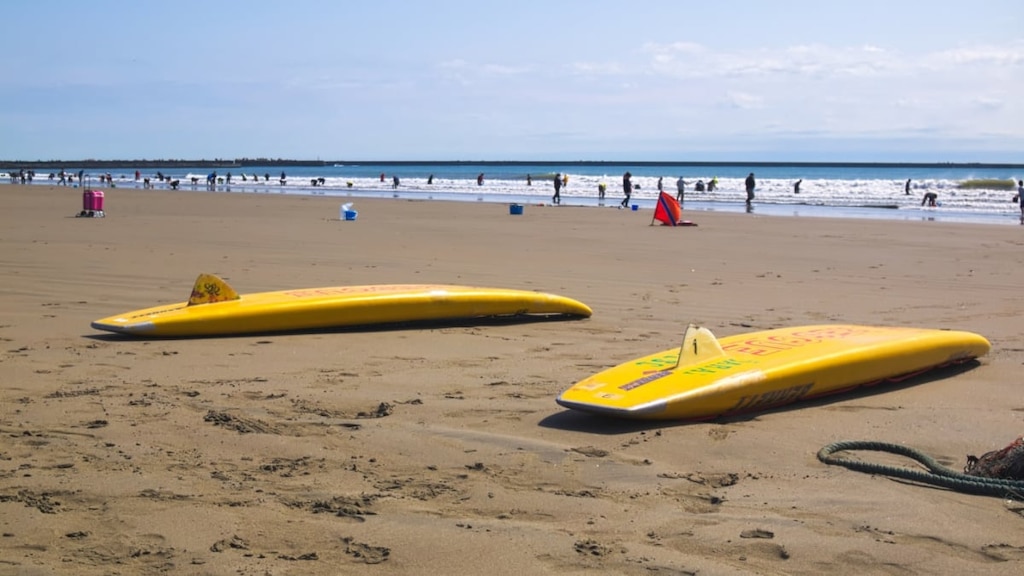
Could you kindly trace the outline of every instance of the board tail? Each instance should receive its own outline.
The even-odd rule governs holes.
[[[693,324],[689,324],[683,338],[676,366],[673,369],[685,366],[706,362],[726,355],[717,339],[710,330]]]
[[[217,276],[212,274],[200,274],[196,280],[188,302],[188,306],[235,300],[240,299],[240,295],[223,280]]]

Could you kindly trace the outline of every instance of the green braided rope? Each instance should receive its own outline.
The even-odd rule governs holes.
[[[964,493],[1012,498],[1024,501],[1024,480],[1013,480],[973,476],[945,467],[932,458],[921,452],[912,448],[890,443],[871,441],[840,441],[825,446],[817,454],[817,458],[825,464],[843,466],[850,469],[867,473],[884,475],[941,487]],[[917,461],[927,468],[928,472],[901,467],[849,460],[836,457],[835,452],[862,450],[887,452],[907,457]]]

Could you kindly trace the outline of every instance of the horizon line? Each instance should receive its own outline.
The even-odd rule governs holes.
[[[222,166],[227,167],[284,165],[297,166],[369,165],[540,165],[547,166],[570,165],[647,166],[710,166],[797,167],[912,167],[928,168],[941,167],[1001,168],[1024,168],[1024,163],[998,162],[962,162],[946,161],[924,162],[832,161],[642,161],[616,160],[388,160],[356,160],[352,159],[330,160],[292,159],[257,157],[243,157],[231,159],[224,158],[204,159],[119,159],[112,160],[92,159],[64,160],[0,160],[0,169],[27,167],[60,167],[66,165],[87,167],[92,166],[128,167],[133,166]]]

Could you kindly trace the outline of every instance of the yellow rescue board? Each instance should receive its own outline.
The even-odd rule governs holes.
[[[966,361],[987,354],[991,344],[982,336],[969,332],[928,329],[837,325],[802,326],[736,335],[718,339],[707,329],[691,325],[687,330],[681,347],[646,356],[617,366],[580,381],[557,397],[557,403],[570,409],[635,419],[704,419],[762,410],[801,400],[889,380],[897,380],[935,367]]]
[[[566,297],[534,291],[445,285],[375,285],[331,287],[268,292],[239,295],[219,277],[203,273],[196,281],[189,301],[128,312],[91,322],[92,328],[131,335],[176,337],[260,333],[424,321],[456,320],[500,316],[535,315],[555,315],[590,317],[591,309],[583,303]]]

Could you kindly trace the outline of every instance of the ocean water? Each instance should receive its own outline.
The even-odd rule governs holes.
[[[85,171],[85,186],[99,186],[99,175],[109,173],[116,187],[143,188],[142,178],[149,177],[155,189],[168,189],[170,180],[178,180],[180,191],[207,191],[207,176],[217,173],[216,191],[331,196],[357,205],[360,197],[532,204],[551,204],[554,173],[567,174],[570,182],[561,191],[562,205],[617,207],[623,198],[622,174],[630,170],[635,188],[630,202],[642,210],[654,208],[660,177],[663,189],[676,196],[678,177],[686,182],[683,211],[751,212],[764,215],[942,221],[1020,225],[1020,208],[1012,199],[1017,190],[963,189],[958,186],[967,180],[990,179],[1011,182],[1024,178],[1024,166],[931,165],[927,166],[861,165],[782,165],[630,163],[565,163],[363,163],[308,166],[225,166],[215,169],[183,166],[174,168],[140,170],[140,180],[135,179],[136,168],[129,166]],[[747,208],[744,178],[753,171],[757,182],[755,202]],[[37,171],[32,185],[56,185],[57,176]],[[709,183],[715,177],[719,182],[714,192],[696,192],[693,185],[699,180]],[[929,192],[937,194],[937,207],[922,206],[923,195]],[[604,182],[608,188],[603,202],[598,199],[598,186]],[[802,180],[799,193],[794,193],[794,182]],[[66,172],[77,173],[78,168],[68,165]],[[162,182],[156,178],[158,172],[166,176]],[[910,179],[909,195],[904,189]],[[476,179],[483,174],[482,186]],[[393,177],[400,179],[397,189]]]

